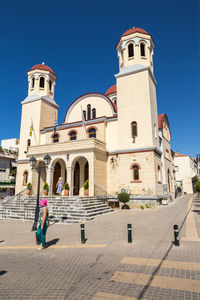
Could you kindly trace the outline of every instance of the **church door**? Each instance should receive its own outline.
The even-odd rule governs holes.
[[[56,185],[58,181],[59,177],[61,177],[61,166],[59,162],[57,162],[54,169],[53,180],[53,195],[57,194],[56,193],[56,189],[57,191]]]
[[[74,172],[74,184],[73,191],[73,195],[79,195],[80,183],[80,166],[78,162],[76,162]]]

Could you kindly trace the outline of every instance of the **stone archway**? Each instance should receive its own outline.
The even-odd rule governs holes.
[[[51,167],[52,171],[52,194],[55,195],[56,195],[56,189],[57,191],[56,185],[60,176],[61,177],[63,178],[64,185],[66,181],[67,183],[67,174],[65,162],[63,159],[57,159],[52,163]]]
[[[84,196],[84,186],[83,188],[84,183],[88,178],[89,180],[89,165],[87,159],[84,157],[78,157],[80,158],[76,158],[72,164],[73,174],[72,178],[73,180],[72,188],[73,186],[72,193],[74,195]]]

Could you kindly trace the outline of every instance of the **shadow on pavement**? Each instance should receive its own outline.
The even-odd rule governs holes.
[[[6,273],[8,272],[4,270],[3,270],[1,271],[0,272],[0,276],[5,274]]]
[[[60,239],[53,239],[53,240],[46,242],[46,248],[47,248],[51,246],[56,244],[59,240]]]
[[[166,259],[174,244],[174,241],[172,241],[172,243],[169,247],[165,254],[161,260],[158,266],[154,271],[151,276],[151,277],[148,282],[144,287],[140,293],[138,297],[138,299],[142,299],[143,298],[145,293],[148,289],[150,286],[153,279],[156,275],[160,269],[162,265],[164,260]],[[192,208],[193,202],[192,202],[189,209],[186,214],[179,229],[179,235],[180,233],[182,228],[185,223],[188,216]]]

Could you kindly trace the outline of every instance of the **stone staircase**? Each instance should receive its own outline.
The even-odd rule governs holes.
[[[76,222],[77,223],[81,222],[90,221],[96,217],[100,215],[114,211],[111,207],[107,206],[105,199],[100,199],[96,197],[80,197],[76,196],[68,197],[60,197],[46,197],[48,201],[48,205],[49,213],[50,220],[57,222],[72,223]],[[3,201],[0,205],[0,219],[17,220],[34,220],[36,201],[36,197],[32,197],[22,196],[21,197],[13,196]]]

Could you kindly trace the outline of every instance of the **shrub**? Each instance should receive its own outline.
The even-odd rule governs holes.
[[[64,186],[64,189],[69,191],[70,189],[68,182],[66,182]]]
[[[43,187],[43,190],[49,190],[49,187],[47,182],[46,181]]]
[[[146,208],[151,208],[152,207],[150,203],[148,203],[144,206],[146,206]]]
[[[130,195],[128,193],[124,192],[120,192],[118,195],[118,200],[123,203],[125,203],[129,201],[130,199]]]
[[[84,189],[87,190],[88,190],[89,186],[89,182],[88,179],[87,179],[84,184]]]
[[[195,184],[195,188],[196,192],[198,192],[199,195],[200,193],[200,180],[198,180]]]
[[[141,210],[144,210],[144,206],[142,205],[140,206]]]
[[[29,192],[32,188],[32,184],[29,182],[27,185],[27,190],[29,190]]]

